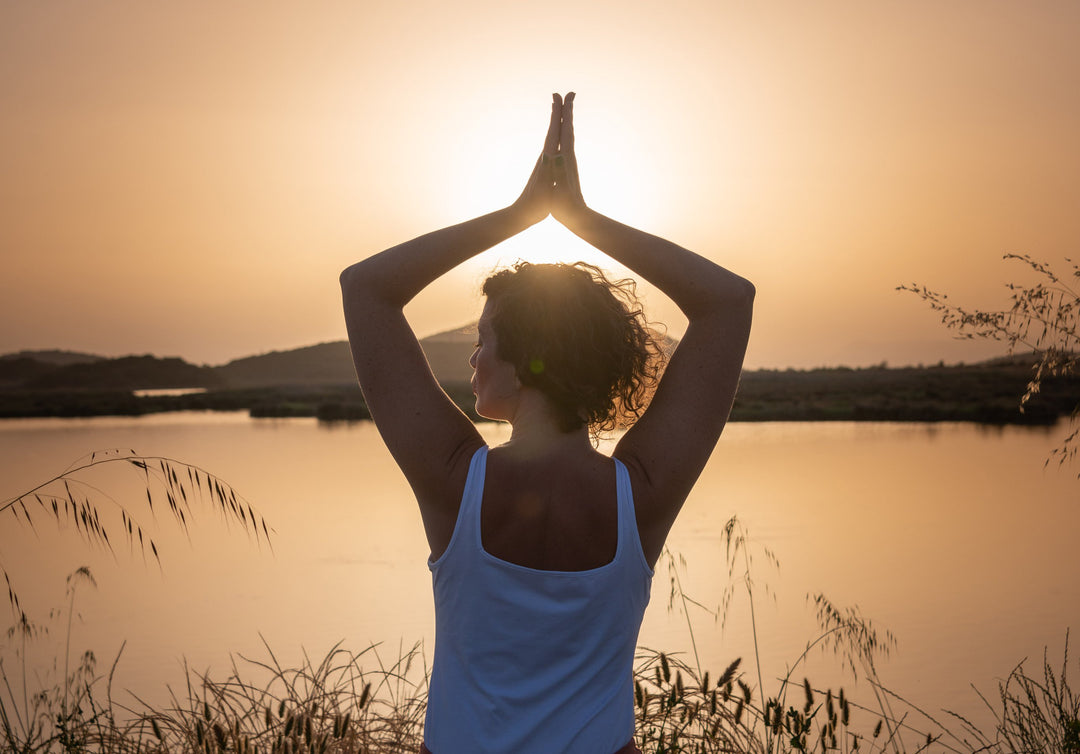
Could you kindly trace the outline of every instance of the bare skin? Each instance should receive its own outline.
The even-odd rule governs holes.
[[[564,99],[555,94],[545,146],[520,197],[506,208],[402,243],[347,268],[341,276],[346,322],[359,381],[376,426],[416,494],[433,560],[441,555],[451,539],[472,454],[485,443],[475,428],[439,387],[401,310],[425,286],[455,266],[551,215],[574,233],[659,288],[684,311],[690,323],[646,412],[622,437],[611,454],[627,465],[633,491],[639,535],[648,563],[655,564],[672,524],[719,438],[733,402],[750,329],[754,288],[748,281],[675,244],[607,218],[588,207],[583,199],[574,149],[572,92]],[[494,341],[481,316],[479,346],[472,363],[487,359],[476,373],[500,375],[478,387],[478,407],[512,424],[511,440],[489,452],[481,521],[483,546],[490,554],[515,563],[545,570],[585,570],[603,565],[612,559],[617,541],[614,468],[611,460],[593,448],[586,428],[562,433],[543,393],[525,386],[506,387],[493,357]],[[486,400],[480,392],[499,379],[498,395]]]

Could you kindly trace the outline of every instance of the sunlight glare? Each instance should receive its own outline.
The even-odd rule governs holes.
[[[521,260],[536,263],[570,263],[581,261],[594,265],[621,277],[629,273],[627,269],[573,234],[552,218],[548,218],[533,227],[465,263],[473,270],[484,271],[510,266]]]
[[[454,136],[457,147],[448,162],[449,174],[457,177],[459,189],[444,198],[453,215],[463,219],[481,215],[512,203],[521,192],[542,149],[550,105],[539,106],[523,99],[517,102],[495,101],[477,105],[482,115]],[[583,194],[590,207],[636,227],[653,228],[664,213],[660,203],[670,201],[670,178],[651,161],[646,134],[627,127],[630,114],[601,101],[589,109],[580,107],[575,116],[576,143]]]

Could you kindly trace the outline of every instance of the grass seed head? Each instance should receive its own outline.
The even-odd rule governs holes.
[[[719,688],[727,685],[734,679],[736,671],[741,663],[741,658],[736,658],[724,671],[719,678],[717,682],[717,687]]]

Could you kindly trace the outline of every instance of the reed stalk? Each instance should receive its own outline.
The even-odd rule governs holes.
[[[231,485],[201,467],[164,456],[143,456],[130,449],[111,449],[95,451],[77,460],[52,478],[0,503],[0,520],[6,519],[35,531],[41,518],[49,520],[57,526],[71,525],[87,545],[114,552],[114,544],[108,532],[118,517],[121,534],[131,550],[137,550],[145,561],[148,552],[161,567],[160,547],[141,522],[140,514],[88,478],[90,473],[111,468],[118,468],[136,475],[144,487],[146,508],[142,514],[154,518],[165,509],[175,525],[186,533],[199,505],[217,511],[228,521],[238,522],[245,533],[272,548],[271,538],[272,528]],[[0,552],[0,571],[7,586],[9,605],[15,616],[24,616],[14,579]]]

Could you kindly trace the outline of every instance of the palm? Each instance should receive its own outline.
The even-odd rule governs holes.
[[[581,193],[576,160],[573,144],[574,138],[572,121],[574,93],[567,93],[565,100],[558,94],[553,95],[552,114],[542,154],[538,159],[522,193],[513,205],[527,224],[538,222],[550,214],[565,224],[572,219],[573,215],[586,206]]]

